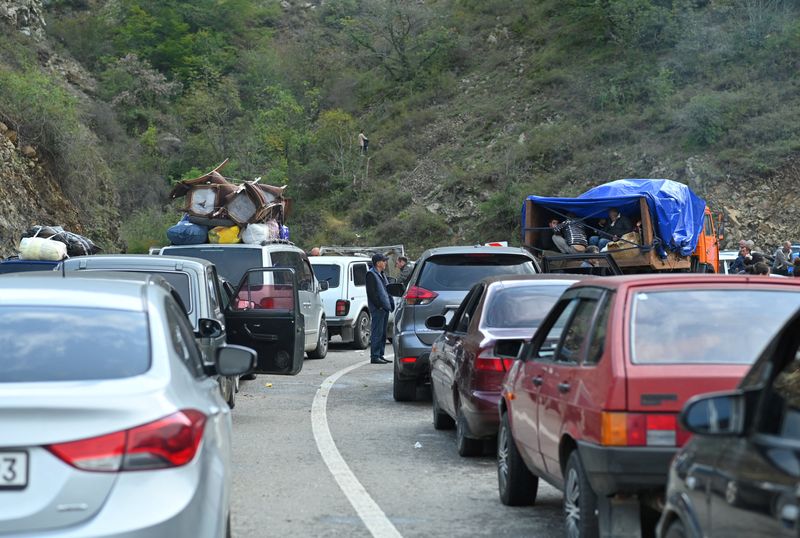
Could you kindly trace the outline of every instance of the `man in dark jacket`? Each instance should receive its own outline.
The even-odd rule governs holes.
[[[384,358],[384,353],[386,341],[386,332],[389,313],[394,310],[394,302],[387,290],[388,282],[384,274],[388,258],[379,253],[372,256],[373,267],[367,272],[366,284],[368,305],[371,317],[370,356],[372,364],[386,364],[390,362]]]
[[[590,237],[589,244],[597,246],[601,251],[610,241],[617,241],[624,235],[632,231],[633,226],[629,218],[621,214],[618,208],[609,208],[608,213],[609,219],[599,235]]]

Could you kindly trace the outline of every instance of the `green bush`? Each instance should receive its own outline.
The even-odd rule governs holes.
[[[180,220],[180,213],[175,211],[171,208],[149,207],[129,215],[123,221],[120,227],[120,235],[127,246],[126,253],[147,253],[149,248],[168,244],[166,230]]]

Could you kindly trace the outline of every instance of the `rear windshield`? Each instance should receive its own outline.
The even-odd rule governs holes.
[[[0,364],[0,382],[39,382],[116,379],[141,375],[150,368],[150,354],[147,317],[145,313],[105,309],[46,307],[2,306],[0,310]]]
[[[262,254],[259,248],[236,248],[228,249],[210,246],[206,248],[191,248],[173,247],[165,248],[162,252],[166,255],[191,257],[205,259],[215,264],[218,274],[230,282],[236,289],[247,269],[262,267]]]
[[[417,285],[428,290],[437,291],[467,291],[477,282],[485,277],[510,274],[534,274],[535,270],[531,259],[525,256],[509,254],[475,254],[467,254],[435,256],[428,259],[422,268]]]
[[[635,294],[632,304],[631,339],[632,361],[639,364],[662,363],[721,363],[752,364],[788,318],[800,307],[800,292],[736,289],[721,290],[693,290],[641,292]]]
[[[189,277],[186,273],[176,272],[144,271],[140,271],[124,268],[118,270],[127,272],[144,273],[161,276],[176,290],[187,312],[191,313],[193,309],[191,298],[190,283]],[[96,270],[104,271],[109,270],[106,268]]]
[[[490,303],[485,308],[486,315],[484,325],[493,328],[537,328],[569,284],[564,285],[532,286],[516,286],[500,289],[491,295]]]
[[[329,288],[338,288],[340,284],[340,274],[341,270],[339,265],[333,264],[317,264],[313,264],[313,269],[318,281],[327,281],[329,284]]]

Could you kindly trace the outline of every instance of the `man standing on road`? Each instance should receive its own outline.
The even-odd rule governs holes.
[[[399,271],[399,275],[397,281],[399,283],[406,287],[409,280],[413,271],[413,267],[410,266],[408,258],[404,256],[399,256],[396,262],[396,267]]]
[[[386,341],[386,332],[389,313],[394,310],[394,302],[387,290],[388,282],[384,274],[388,259],[385,255],[379,253],[372,256],[373,267],[368,271],[366,281],[368,305],[371,317],[370,356],[372,364],[386,364],[392,361],[384,359],[384,352]]]

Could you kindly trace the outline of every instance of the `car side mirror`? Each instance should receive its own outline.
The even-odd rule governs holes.
[[[318,282],[320,291],[325,291],[329,289],[329,282],[325,280],[323,280]]]
[[[497,356],[509,358],[517,358],[523,343],[521,340],[500,340],[495,345],[494,351]]]
[[[257,353],[248,347],[236,345],[227,345],[217,349],[217,353],[215,359],[217,374],[224,376],[234,376],[243,375],[252,370],[255,366],[257,357]]]
[[[425,321],[425,325],[428,329],[432,330],[441,331],[446,329],[447,323],[446,317],[442,315],[435,315],[428,317]]]
[[[225,330],[222,325],[218,320],[207,318],[200,318],[198,321],[198,330],[195,332],[196,336],[207,338],[215,338],[221,336]]]
[[[395,297],[401,297],[405,291],[404,285],[397,283],[392,283],[387,285],[387,290],[389,294]]]
[[[732,391],[732,392],[704,394],[690,399],[685,405],[680,415],[681,425],[689,432],[702,435],[721,436],[738,436],[743,434],[745,421],[745,394],[741,391]]]
[[[387,277],[387,280],[389,284],[392,284],[397,283],[397,278],[393,277]]]

